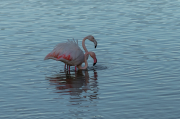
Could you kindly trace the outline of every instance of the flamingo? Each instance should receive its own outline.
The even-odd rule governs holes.
[[[97,59],[95,53],[93,52],[86,52],[84,56],[85,60],[84,59],[85,65],[83,68],[82,65],[81,67],[82,63],[78,65],[77,66],[78,69],[87,69],[88,64],[87,61],[87,56],[90,55],[94,60],[93,66],[97,63]]]
[[[81,67],[83,66],[81,66],[84,61],[85,63],[85,67],[87,62],[86,60],[88,59],[89,53],[90,55],[94,60],[94,65],[96,64],[97,60],[94,52],[88,52],[87,48],[85,46],[85,40],[88,39],[93,42],[94,42],[95,47],[95,49],[97,45],[97,41],[94,38],[94,37],[90,35],[86,37],[85,37],[82,42],[83,49],[84,49],[86,53],[85,52],[85,56],[83,52],[78,45],[78,42],[74,41],[67,40],[69,41],[65,43],[60,43],[57,45],[56,46],[53,51],[48,54],[44,59],[45,60],[49,59],[53,59],[57,61],[61,61],[65,63],[65,68],[67,63],[68,66],[69,64],[69,69],[70,71],[70,66],[75,66],[75,71],[77,65],[78,69],[85,69]],[[85,70],[87,68],[86,66]]]

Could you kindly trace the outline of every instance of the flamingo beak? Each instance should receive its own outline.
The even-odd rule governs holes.
[[[94,61],[93,66],[97,63],[97,59],[95,57]]]
[[[94,43],[96,49],[97,46],[97,42],[94,38]]]

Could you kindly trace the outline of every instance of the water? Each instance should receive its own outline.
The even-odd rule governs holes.
[[[21,119],[37,119],[41,118],[46,119],[53,118],[57,118],[61,119],[65,118],[82,119],[104,119],[115,118],[152,119],[156,118],[161,119],[179,118],[180,106],[180,84],[179,75],[180,69],[179,65],[180,59],[180,44],[179,39],[180,27],[179,16],[180,6],[180,1],[176,0],[167,0],[163,1],[151,0],[147,1],[137,0],[106,1],[84,0],[86,1],[77,0],[73,1],[69,0],[0,0],[0,67],[0,72],[1,76],[0,85],[0,119],[12,118]],[[86,43],[87,49],[96,53],[97,61],[96,67],[92,67],[93,61],[90,57],[88,61],[89,65],[88,70],[75,72],[73,69],[69,72],[64,71],[64,64],[53,60],[43,61],[44,57],[50,52],[57,43],[64,42],[68,39],[78,39],[80,45],[83,38],[89,34],[93,35],[97,40],[98,44],[96,49],[94,49],[93,43],[87,40]]]

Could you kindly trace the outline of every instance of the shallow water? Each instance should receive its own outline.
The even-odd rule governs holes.
[[[180,58],[180,44],[179,40],[180,26],[179,17],[180,5],[180,1],[176,0],[157,1],[153,0],[145,1],[138,0],[106,1],[84,0],[86,1],[54,0],[17,0],[13,1],[9,0],[0,0],[0,7],[0,66],[1,77],[0,84],[0,118],[37,119],[41,118],[45,119],[54,118],[72,118],[76,119],[85,118],[101,119],[118,118],[144,118],[155,118],[162,119],[179,118],[180,106],[180,79],[180,70],[179,66]],[[43,60],[46,55],[50,52],[57,43],[64,42],[68,39],[78,39],[80,45],[83,38],[91,33],[96,39],[98,43],[96,50],[94,48],[93,43],[87,40],[86,43],[87,49],[96,53],[98,63],[93,67],[93,60],[89,57],[88,62],[89,66],[87,70],[79,71],[75,72],[73,66],[70,72],[64,70],[64,63],[51,60]]]

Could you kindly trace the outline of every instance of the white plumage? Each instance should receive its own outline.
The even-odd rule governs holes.
[[[71,66],[75,66],[80,65],[83,61],[84,63],[84,54],[83,52],[78,45],[78,42],[74,40],[70,41],[72,40],[69,40],[65,43],[61,43],[57,44],[53,50],[45,57],[45,61],[47,59],[53,59],[55,60],[64,62],[64,63],[69,65]]]

